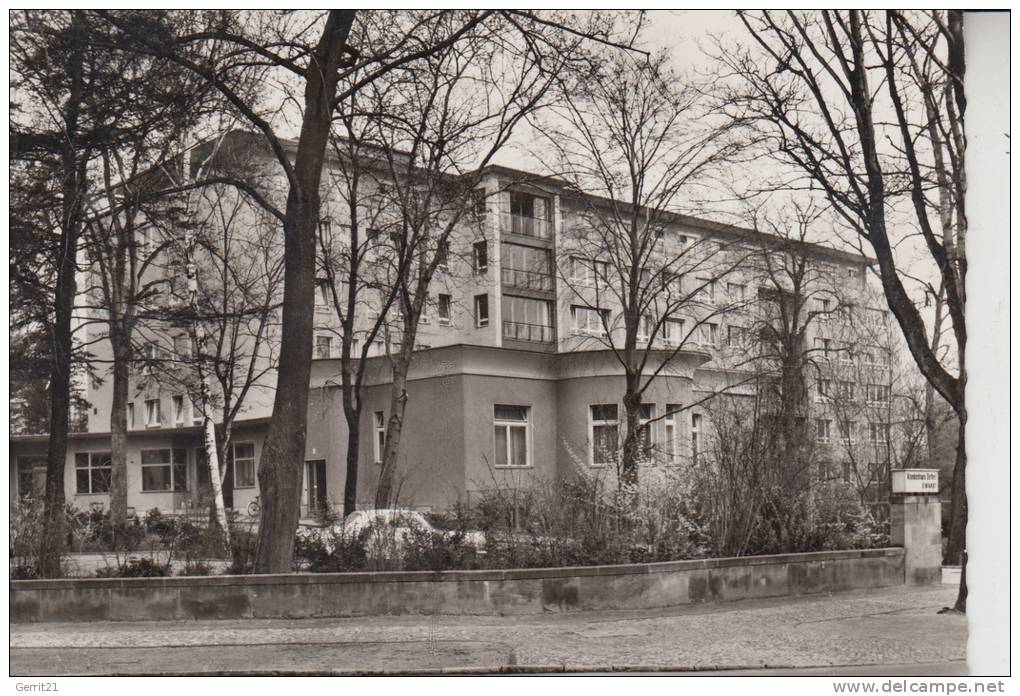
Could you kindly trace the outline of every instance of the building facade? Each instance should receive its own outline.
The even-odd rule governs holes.
[[[622,349],[626,342],[626,321],[613,280],[620,270],[587,232],[592,218],[607,202],[570,193],[560,181],[500,167],[489,167],[483,176],[473,212],[452,236],[429,290],[408,378],[408,398],[396,484],[398,504],[420,508],[446,508],[490,490],[554,485],[562,477],[577,474],[616,476],[625,425]],[[857,455],[864,465],[888,469],[891,432],[880,412],[890,400],[889,352],[884,313],[869,308],[865,257],[689,217],[671,216],[656,232],[646,272],[665,293],[687,298],[661,317],[655,305],[641,311],[636,349],[646,361],[645,374],[654,375],[642,397],[644,466],[684,466],[708,454],[712,395],[755,396],[748,372],[761,366],[747,358],[772,294],[791,292],[761,261],[796,254],[808,259],[813,283],[802,304],[805,324],[800,342],[816,369],[808,373],[815,437],[831,451],[820,460],[818,476],[851,479],[857,470],[837,445],[873,447]],[[186,332],[168,325],[147,332],[147,359],[134,369],[128,413],[128,498],[133,509],[175,511],[206,507],[212,494],[204,455],[201,410],[186,382],[155,378],[151,366],[189,353]],[[316,301],[315,343],[304,470],[303,517],[343,500],[348,432],[341,401],[338,324],[330,300],[332,289],[321,279]],[[65,480],[67,499],[78,507],[109,505],[110,381],[102,374],[83,381],[88,431],[71,435]],[[224,487],[226,506],[244,510],[258,496],[257,465],[272,406],[273,370],[266,369],[233,424]],[[378,479],[390,399],[391,354],[400,340],[395,327],[372,345],[365,363],[358,501],[370,505]],[[33,494],[45,467],[45,436],[16,436],[11,438],[11,496]],[[327,198],[323,224],[344,227],[343,208]],[[86,332],[95,354],[104,354],[100,321]],[[848,329],[866,324],[872,332],[866,340]],[[366,323],[379,310],[365,306]]]

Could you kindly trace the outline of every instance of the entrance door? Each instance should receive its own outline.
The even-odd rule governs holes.
[[[306,462],[307,497],[306,502],[309,514],[325,510],[327,503],[326,472],[325,460],[314,460]]]

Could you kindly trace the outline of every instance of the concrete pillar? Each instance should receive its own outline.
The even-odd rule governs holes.
[[[893,546],[902,546],[905,550],[905,581],[907,585],[924,585],[940,583],[942,562],[941,531],[941,503],[937,496],[921,495],[897,495],[892,498],[890,505],[890,541]]]

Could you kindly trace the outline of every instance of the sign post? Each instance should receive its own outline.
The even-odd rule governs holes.
[[[905,582],[909,585],[927,585],[941,582],[942,549],[941,540],[941,502],[939,498],[939,471],[934,469],[896,469],[891,471],[890,530],[890,540],[893,546],[902,546],[905,551]]]

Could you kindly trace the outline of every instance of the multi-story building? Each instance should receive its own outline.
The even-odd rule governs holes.
[[[612,474],[624,431],[623,370],[616,350],[623,345],[624,324],[618,299],[599,285],[610,285],[611,261],[584,239],[587,214],[607,202],[570,193],[562,181],[493,165],[485,170],[474,212],[452,237],[430,289],[408,378],[408,397],[397,476],[398,501],[404,505],[440,509],[489,489],[549,485],[577,471]],[[658,463],[682,465],[703,453],[710,434],[708,396],[723,391],[747,395],[746,364],[737,357],[750,341],[763,282],[760,267],[749,260],[771,253],[788,253],[791,244],[756,231],[673,214],[656,237],[656,255],[674,258],[692,249],[690,273],[658,270],[661,282],[697,299],[665,316],[653,342],[639,329],[638,348],[648,354],[647,374],[657,373],[643,395],[642,420],[651,423],[644,436]],[[128,447],[128,497],[132,508],[174,510],[205,504],[210,494],[199,413],[190,394],[144,373],[144,363],[132,378]],[[347,430],[341,404],[337,327],[326,287],[319,287],[305,463],[305,514],[343,500]],[[89,406],[87,431],[71,435],[65,480],[67,499],[79,507],[108,504],[110,381],[101,374],[84,385]],[[256,469],[272,406],[272,373],[247,396],[246,406],[233,425],[225,485],[226,505],[242,509],[258,495]],[[380,338],[361,367],[365,374],[358,500],[371,503],[381,462],[390,398],[390,357],[391,345]],[[867,258],[818,245],[797,243],[792,246],[809,257],[834,306],[865,302]],[[31,494],[44,466],[45,435],[11,438],[11,496]],[[888,401],[889,380],[880,376],[881,360],[847,349],[848,364],[869,368],[875,381],[854,384],[865,404]],[[821,406],[816,427],[819,440],[834,442],[839,436],[827,381],[836,379],[820,373],[809,378]],[[835,312],[818,319],[803,339],[811,349],[837,339]],[[182,330],[153,333],[153,357],[187,352]],[[861,416],[847,441],[884,435]],[[342,208],[333,200],[324,207],[324,224],[343,226]],[[101,332],[90,334],[94,352],[103,350]],[[650,312],[641,324],[661,319]],[[704,264],[706,253],[718,263]]]

